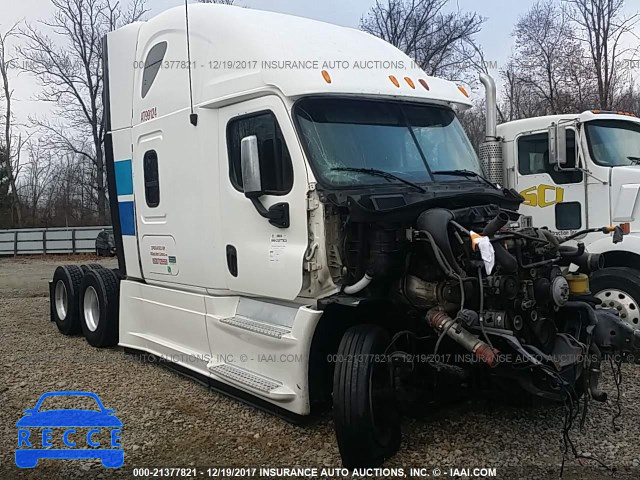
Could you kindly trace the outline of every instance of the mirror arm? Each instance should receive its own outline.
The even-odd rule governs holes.
[[[259,214],[264,218],[268,219],[269,223],[279,228],[288,228],[290,225],[289,204],[285,202],[277,203],[267,209],[257,197],[249,198]]]

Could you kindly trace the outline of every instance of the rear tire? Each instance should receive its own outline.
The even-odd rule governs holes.
[[[80,324],[78,306],[78,298],[83,276],[83,272],[81,268],[75,265],[58,266],[54,273],[52,294],[50,300],[52,304],[51,313],[52,317],[61,333],[65,335],[72,335],[80,332]]]
[[[346,331],[339,346],[334,374],[333,395],[333,413],[337,441],[344,466],[348,468],[373,467],[381,465],[383,461],[396,453],[400,445],[401,434],[400,419],[395,401],[391,375],[383,354],[390,341],[388,334],[382,328],[372,325],[358,325]]]
[[[95,347],[108,347],[116,345],[118,341],[119,287],[119,280],[112,270],[102,268],[87,271],[82,281],[80,298],[78,304],[82,331],[89,344]]]
[[[102,265],[93,263],[91,264],[84,264],[80,266],[80,267],[84,273],[85,273],[90,270],[101,269],[99,268],[104,268]]]
[[[638,270],[626,267],[609,267],[600,270],[592,274],[590,280],[590,286],[594,296],[602,300],[602,306],[616,309],[622,319],[631,325],[634,329],[640,329],[640,273]]]

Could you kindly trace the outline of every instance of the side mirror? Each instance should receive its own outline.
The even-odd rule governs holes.
[[[242,138],[241,142],[241,168],[244,193],[247,198],[258,198],[263,194],[261,180],[261,172],[257,136],[253,135]]]
[[[256,135],[253,135],[242,138],[241,142],[241,165],[244,193],[246,198],[250,199],[257,211],[262,217],[268,219],[269,223],[279,228],[288,228],[290,224],[289,208],[289,204],[285,202],[276,203],[267,209],[261,202],[259,198],[264,193],[261,181],[261,170],[258,147],[258,141]]]
[[[554,122],[548,129],[549,145],[549,165],[557,165],[559,168],[567,164],[566,148],[566,126],[561,126]]]

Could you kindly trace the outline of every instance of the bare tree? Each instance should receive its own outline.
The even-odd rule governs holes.
[[[16,58],[10,55],[8,41],[17,35],[18,24],[14,25],[0,36],[0,75],[2,79],[2,96],[4,100],[4,128],[3,137],[0,143],[2,151],[0,168],[6,179],[8,189],[6,196],[9,200],[11,223],[21,227],[22,221],[20,200],[17,187],[17,181],[22,143],[20,136],[14,144],[13,118],[12,105],[13,90],[10,85],[9,70],[15,68]]]
[[[385,2],[377,1],[365,17],[361,18],[361,28],[365,31],[386,40],[410,56],[429,75],[451,78],[457,78],[477,62],[478,49],[473,36],[479,32],[485,19],[476,13],[464,13],[459,10],[452,12],[443,11],[448,0],[388,0]]]
[[[625,87],[621,83],[619,65],[624,56],[638,51],[639,47],[625,47],[625,37],[632,36],[638,37],[633,33],[633,29],[640,21],[640,12],[628,17],[623,17],[624,0],[565,0],[566,9],[570,17],[577,25],[581,33],[580,40],[586,44],[592,63],[592,74],[597,82],[598,99],[600,108],[605,109],[610,109],[614,106],[616,95]],[[637,46],[637,41],[632,42]]]
[[[98,217],[101,222],[106,221],[106,197],[103,143],[105,132],[102,111],[102,40],[105,34],[123,25],[139,19],[145,12],[144,0],[133,0],[127,9],[123,9],[120,3],[112,0],[51,0],[55,9],[53,17],[46,21],[26,25],[20,30],[25,44],[17,50],[23,58],[23,68],[37,77],[42,85],[42,91],[38,96],[38,100],[55,103],[55,120],[32,118],[34,125],[42,130],[43,134],[55,147],[85,158],[93,164]],[[53,38],[45,32],[50,31]]]
[[[556,114],[565,109],[571,109],[571,99],[576,80],[582,83],[590,81],[589,77],[575,77],[573,70],[579,71],[583,62],[583,52],[580,44],[575,38],[575,33],[572,25],[564,10],[551,0],[537,2],[516,24],[513,34],[515,38],[515,53],[512,59],[514,71],[519,72],[519,81],[527,88],[532,89],[541,100],[545,111],[540,113]]]
[[[54,166],[51,151],[43,141],[35,141],[28,144],[28,160],[25,164],[19,180],[20,184],[19,188],[25,210],[30,217],[30,225],[35,226],[40,225],[41,217],[39,210],[42,198],[46,191],[51,185],[51,178],[52,170]]]
[[[216,4],[229,5],[233,5],[235,2],[235,0],[197,0],[201,3]]]

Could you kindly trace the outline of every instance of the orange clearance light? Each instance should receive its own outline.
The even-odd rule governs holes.
[[[400,86],[398,79],[393,75],[389,75],[389,79],[398,89]]]
[[[428,91],[430,90],[430,88],[427,82],[423,79],[419,79],[419,83]]]
[[[466,97],[469,97],[469,95],[465,88],[459,85],[457,87],[462,94]]]
[[[404,77],[404,79],[409,86],[413,89],[415,89],[415,85],[413,81],[410,77]]]
[[[322,75],[326,83],[331,84],[332,82],[332,80],[330,75],[327,70],[322,70]]]

